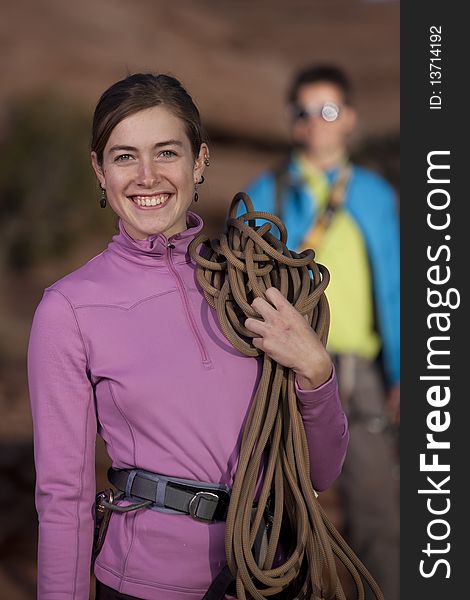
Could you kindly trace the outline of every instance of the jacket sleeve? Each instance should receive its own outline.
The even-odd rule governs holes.
[[[97,430],[93,389],[87,374],[87,361],[85,347],[72,305],[62,293],[50,288],[45,293],[34,315],[28,351],[28,374],[34,433],[34,447],[36,471],[36,504],[39,520],[38,563],[38,600],[88,600],[90,591],[90,567],[93,533],[93,508],[95,493],[95,447]]]
[[[310,462],[310,473],[313,486],[316,491],[322,491],[328,488],[340,474],[345,457],[349,441],[349,433],[347,420],[341,405],[335,371],[334,370],[329,380],[319,387],[313,390],[301,390],[296,381],[296,394],[299,401],[299,405],[308,442]]]
[[[393,386],[400,381],[400,258],[398,204],[396,194],[392,186],[381,177],[366,171],[357,169],[352,183],[350,211],[363,232],[367,247],[373,278],[374,295],[378,329],[381,337],[385,374],[389,385]]]
[[[275,208],[275,179],[271,172],[267,171],[262,174],[251,182],[246,188],[245,190],[251,199],[256,211],[264,211],[272,213]],[[239,214],[246,212],[242,204],[243,209],[239,209]]]
[[[397,205],[397,199],[391,186],[384,184],[381,191],[380,204],[376,202],[381,225],[377,243],[377,249],[372,260],[376,262],[373,266],[375,270],[375,278],[378,316],[380,325],[380,331],[383,343],[384,366],[389,384],[394,385],[400,381],[400,264],[399,225]]]

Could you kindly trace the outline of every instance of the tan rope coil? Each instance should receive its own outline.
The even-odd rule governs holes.
[[[378,600],[383,600],[382,593],[371,576],[328,519],[320,504],[312,487],[307,442],[295,392],[295,373],[282,366],[251,344],[255,335],[243,325],[247,317],[260,318],[251,306],[254,297],[263,297],[267,287],[276,287],[308,321],[326,346],[329,324],[329,308],[324,292],[329,280],[328,269],[314,262],[314,250],[307,250],[299,254],[288,250],[286,229],[279,218],[267,212],[255,212],[250,198],[244,192],[234,196],[230,207],[225,234],[211,241],[203,234],[194,239],[189,248],[190,255],[197,264],[197,279],[210,306],[215,309],[223,332],[232,345],[247,356],[262,356],[263,370],[247,419],[242,438],[240,454],[227,517],[225,542],[227,563],[236,581],[236,592],[239,600],[276,597],[288,599],[301,598],[315,600],[346,599],[336,568],[335,555],[345,566],[355,583],[358,600],[365,600],[363,579],[367,582]],[[253,551],[256,536],[267,506],[270,501],[273,516],[263,563],[258,566]],[[283,528],[290,532],[286,550],[288,558],[283,563],[273,567]],[[238,207],[243,202],[247,212],[237,218]],[[273,224],[280,231],[280,240],[270,232]],[[256,227],[256,218],[268,221]],[[253,519],[252,511],[256,496],[257,508]],[[262,480],[261,490],[257,489],[258,480]],[[282,547],[286,546],[286,540],[282,538]]]

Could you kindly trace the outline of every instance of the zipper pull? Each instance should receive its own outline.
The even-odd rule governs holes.
[[[176,246],[172,243],[168,243],[167,245],[167,249],[174,249],[175,247]]]

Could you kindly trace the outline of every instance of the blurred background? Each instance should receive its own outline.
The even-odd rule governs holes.
[[[0,598],[27,600],[35,597],[36,516],[34,506],[34,468],[25,357],[31,320],[44,288],[104,249],[116,226],[110,210],[99,210],[99,195],[89,162],[89,136],[92,114],[99,95],[113,82],[135,71],[169,72],[182,80],[199,107],[210,138],[211,161],[197,207],[212,235],[221,228],[231,197],[262,169],[276,164],[288,149],[289,135],[284,104],[286,88],[294,71],[313,62],[334,62],[345,68],[353,81],[360,124],[353,145],[353,159],[382,173],[398,190],[399,172],[399,2],[389,0],[181,0],[171,3],[160,0],[107,0],[72,3],[59,0],[0,0],[3,15],[0,25],[0,541]],[[335,524],[341,528],[343,515],[334,488],[320,497]],[[98,485],[103,484],[107,459],[100,445],[97,460]]]

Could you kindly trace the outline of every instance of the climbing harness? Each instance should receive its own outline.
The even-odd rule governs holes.
[[[207,523],[226,520],[231,491],[229,486],[167,476],[139,469],[115,469],[110,467],[107,474],[109,482],[120,492],[116,493],[110,488],[97,494],[95,504],[95,532],[92,559],[92,567],[103,545],[112,512],[123,514],[146,508],[171,514],[185,514],[198,521]],[[268,503],[265,507],[265,512],[259,526],[254,546],[254,554],[258,563],[264,562],[267,542],[267,533],[271,519]],[[121,500],[125,500],[128,504],[117,504]]]
[[[265,297],[266,288],[275,286],[308,321],[326,346],[329,324],[329,308],[324,292],[330,278],[326,267],[315,263],[313,249],[298,253],[288,250],[286,229],[279,217],[265,212],[255,212],[250,198],[244,192],[234,196],[230,207],[225,234],[212,241],[202,233],[189,246],[190,255],[197,265],[197,279],[210,306],[216,310],[221,329],[234,347],[245,355],[262,358],[263,370],[244,428],[239,459],[227,515],[225,543],[227,566],[214,581],[203,600],[223,598],[228,584],[235,579],[238,600],[271,598],[318,600],[347,600],[337,573],[335,558],[342,562],[351,575],[356,587],[358,600],[365,600],[364,579],[378,600],[383,600],[383,595],[371,576],[331,523],[319,503],[311,483],[307,441],[295,393],[295,375],[293,371],[278,364],[251,344],[253,333],[243,325],[247,317],[260,318],[251,305],[255,297]],[[267,548],[263,564],[259,566],[254,555],[254,544],[269,498],[272,498],[272,522],[267,534]],[[288,555],[282,564],[274,564],[279,544]],[[241,202],[245,205],[246,213],[236,217]],[[258,501],[254,519],[251,512],[256,494]],[[271,233],[273,225],[279,230],[280,239]],[[289,540],[281,535],[286,528],[289,532]],[[261,491],[257,490],[258,480],[262,480]],[[266,221],[257,227],[256,219]]]
[[[118,470],[111,467],[108,471],[108,479],[116,488],[125,494],[126,499],[132,500],[137,499],[137,508],[149,507],[157,511],[175,514],[186,514],[199,521],[208,522],[225,520],[230,499],[230,489],[222,484],[210,484],[193,480],[169,477],[138,469],[126,469]],[[114,506],[110,509],[120,512],[128,512],[129,507]],[[135,503],[129,506],[136,507]]]
[[[110,467],[107,474],[109,482],[120,492],[116,493],[110,488],[97,493],[95,501],[95,527],[92,560],[92,567],[103,545],[112,512],[125,513],[147,508],[172,514],[186,514],[199,521],[208,522],[225,520],[230,499],[230,488],[222,484],[214,484],[166,476],[139,469],[115,469]],[[128,504],[117,504],[121,500],[126,500]]]

